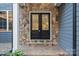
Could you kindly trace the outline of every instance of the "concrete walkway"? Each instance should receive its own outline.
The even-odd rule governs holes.
[[[64,50],[57,46],[52,46],[40,45],[29,45],[31,46],[26,46],[26,49],[21,48],[24,50],[25,55],[34,56],[63,56],[68,54],[64,51]]]
[[[9,43],[0,43],[0,54],[5,54],[7,52],[11,50],[12,46],[11,45],[13,44]]]

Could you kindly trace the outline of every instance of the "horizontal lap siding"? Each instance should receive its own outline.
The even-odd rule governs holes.
[[[12,32],[0,32],[0,43],[11,43],[12,41]]]
[[[77,23],[76,22],[77,26],[77,54],[79,57],[79,3],[75,6],[77,6],[76,9],[77,7],[76,11],[76,15]]]
[[[4,53],[9,51],[12,50],[12,32],[0,32],[0,54],[4,54]]]
[[[0,54],[4,54],[6,52],[10,51],[12,48],[12,41],[13,37],[12,36],[12,32],[8,32],[4,31],[6,32],[0,32]],[[11,3],[0,3],[0,11],[11,10],[11,12],[13,8],[13,4]]]
[[[69,3],[65,4],[62,4],[59,9],[60,14],[59,19],[60,26],[59,29],[60,27],[59,32],[59,46],[61,47],[66,51],[72,55],[73,47],[73,4],[67,4]]]
[[[14,8],[12,6],[14,5],[11,3],[0,3],[0,10],[12,10]]]

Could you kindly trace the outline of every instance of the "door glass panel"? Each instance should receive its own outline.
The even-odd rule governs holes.
[[[49,15],[47,14],[43,14],[42,17],[42,30],[48,30],[49,28],[49,23],[48,25],[49,19]]]
[[[32,30],[38,30],[39,29],[38,25],[39,27],[38,23],[39,25],[39,19],[38,14],[32,14]]]

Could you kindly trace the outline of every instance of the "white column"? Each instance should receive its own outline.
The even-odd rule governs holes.
[[[18,8],[19,10],[18,5],[19,4],[15,3],[13,5],[13,53],[17,48],[18,36],[18,15],[19,17],[18,13]]]
[[[8,17],[9,19],[8,12],[8,11],[6,11],[7,17],[7,31],[9,31],[9,20]]]

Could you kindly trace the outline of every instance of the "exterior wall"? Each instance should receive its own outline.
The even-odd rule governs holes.
[[[76,17],[77,21],[76,19],[77,29],[77,41],[76,39],[77,43],[77,52],[76,52],[79,57],[79,3],[77,4],[76,5],[76,9],[77,7],[76,12]]]
[[[8,3],[0,3],[0,10],[12,10],[13,9],[12,4]]]
[[[12,40],[13,36],[12,38],[12,32],[7,31],[3,32],[5,31],[1,32],[0,33],[0,55],[3,51],[3,54],[5,50],[5,52],[11,50],[12,48]],[[4,3],[0,3],[0,11],[5,11],[14,9],[13,8],[12,4],[13,6],[13,4]],[[7,29],[6,28],[6,30],[7,30]]]
[[[12,50],[12,32],[0,32],[0,54],[4,54],[4,53]]]
[[[0,32],[0,43],[3,42],[11,42],[12,38],[12,32]],[[12,10],[13,9],[12,4],[4,3],[1,4],[0,2],[0,11],[8,10]],[[5,40],[5,38],[6,38],[6,39]]]
[[[10,32],[0,32],[0,43],[11,43],[12,41],[12,33]]]
[[[18,42],[18,45],[19,45],[20,49],[22,48],[23,49],[24,48],[25,49],[24,47],[28,44],[41,44],[41,43],[47,44],[47,43],[52,44],[54,39],[56,39],[56,36],[55,35],[56,35],[56,33],[54,33],[55,31],[53,31],[54,29],[57,29],[57,27],[55,25],[56,22],[55,22],[56,21],[56,18],[55,18],[58,15],[58,10],[54,6],[53,4],[45,4],[43,3],[43,4],[41,4],[39,3],[39,4],[21,4],[19,6],[20,9],[19,9],[19,15],[20,17],[19,17],[20,19],[19,19],[19,28],[20,30],[19,30],[19,33],[20,35],[19,35],[19,40],[18,40],[19,42]],[[43,41],[40,41],[40,40],[31,40],[31,39],[29,39],[29,32],[31,32],[29,31],[29,25],[31,24],[29,23],[30,21],[29,19],[30,17],[29,17],[29,13],[30,11],[38,11],[39,12],[39,11],[50,11],[51,13],[53,15],[51,16],[51,25],[53,25],[51,27],[52,28],[52,33],[54,34],[51,37],[52,37],[52,40],[43,40]],[[58,31],[58,30],[55,30]],[[57,26],[58,26],[58,25]],[[22,47],[23,47],[23,48]]]
[[[73,55],[73,4],[72,4],[66,3],[68,4],[62,4],[59,9],[60,14],[59,17],[59,46],[61,47],[71,55],[72,53]]]

